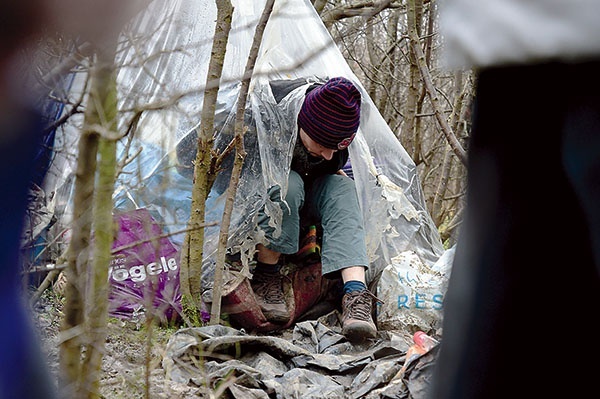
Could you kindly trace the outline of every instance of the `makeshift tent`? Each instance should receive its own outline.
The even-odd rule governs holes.
[[[230,248],[245,253],[262,239],[256,228],[256,211],[263,206],[277,218],[277,210],[266,195],[267,188],[277,184],[285,193],[286,179],[297,129],[296,118],[306,86],[302,85],[282,99],[275,99],[270,84],[273,80],[346,76],[359,87],[363,98],[360,127],[354,143],[349,147],[352,173],[356,183],[367,231],[367,244],[371,265],[367,275],[368,282],[374,282],[398,255],[410,250],[425,267],[418,273],[431,273],[441,280],[445,275],[431,268],[444,252],[437,230],[426,209],[415,164],[385,122],[359,80],[346,62],[308,0],[277,0],[265,32],[250,87],[245,121],[250,127],[245,141],[254,151],[249,152],[237,191],[229,240]],[[181,154],[195,152],[194,141],[189,139],[199,124],[217,10],[213,1],[169,0],[152,2],[149,7],[135,22],[132,34],[124,36],[117,61],[120,118],[120,128],[123,133],[137,111],[144,110],[134,137],[125,137],[119,144],[119,158],[135,156],[119,176],[115,192],[115,211],[123,212],[146,207],[166,232],[172,232],[171,241],[179,246],[190,214],[192,181],[189,172],[181,161]],[[256,25],[264,6],[264,1],[233,1],[234,13],[216,111],[217,128],[216,145],[221,145],[232,137],[237,97]],[[61,226],[68,226],[71,190],[76,158],[62,149],[57,148],[57,156],[46,181],[45,191],[55,193]],[[206,229],[203,285],[209,302],[219,226]],[[216,184],[207,202],[207,221],[220,221],[224,198]],[[78,120],[74,118],[56,141],[73,150],[77,138]],[[78,91],[75,83],[72,95]]]

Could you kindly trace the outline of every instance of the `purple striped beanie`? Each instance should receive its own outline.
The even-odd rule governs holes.
[[[355,85],[347,79],[342,77],[336,77],[330,79],[324,84],[315,88],[307,93],[298,116],[298,124],[308,135],[313,140],[326,148],[340,150],[347,148],[354,138],[360,122],[360,115],[361,95]]]

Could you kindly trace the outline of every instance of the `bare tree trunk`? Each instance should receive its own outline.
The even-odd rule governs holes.
[[[114,132],[116,125],[116,87],[114,71],[114,59],[117,40],[115,36],[110,46],[102,50],[96,48],[96,60],[89,74],[91,83],[78,150],[78,158],[74,191],[72,234],[67,252],[65,316],[62,321],[61,332],[64,337],[59,353],[61,367],[60,384],[62,396],[66,398],[99,398],[99,382],[105,338],[108,301],[108,268],[110,261],[110,252],[114,234],[112,223],[112,197],[115,177],[116,139]],[[98,187],[95,187],[98,154],[100,154],[100,173],[98,177]],[[95,231],[94,247],[91,243],[92,227]],[[94,266],[90,270],[90,260]],[[112,133],[113,137],[107,138]]]
[[[84,302],[85,284],[84,272],[88,269],[92,220],[92,205],[98,143],[99,136],[92,123],[85,123],[78,146],[78,158],[74,188],[73,215],[71,238],[67,253],[67,267],[65,271],[66,279],[64,317],[62,321],[61,330],[63,341],[60,347],[60,367],[61,373],[59,385],[65,398],[73,398],[82,397],[79,382],[81,374],[80,348],[83,343]],[[90,107],[86,109],[85,119],[90,121],[94,118],[95,110]],[[92,92],[89,97],[93,99],[96,94]]]
[[[447,186],[452,168],[452,153],[449,149],[445,154],[442,164],[441,170],[438,176],[438,185],[434,195],[430,212],[436,226],[438,226],[443,222],[444,216],[442,205],[443,205],[444,196],[447,191]]]
[[[405,122],[402,127],[402,134],[407,137],[402,141],[411,157],[417,164],[420,160],[421,148],[419,133],[416,128],[417,120],[419,97],[419,78],[418,69],[412,51],[408,51],[408,55],[410,60],[409,69],[409,79],[408,94],[406,98],[404,110]]]
[[[390,98],[395,91],[397,70],[398,48],[398,25],[400,17],[400,12],[396,10],[390,10],[391,14],[387,22],[386,29],[388,39],[387,39],[382,69],[385,74],[382,80],[382,86],[385,90],[378,107],[383,115],[389,114],[388,110],[393,109],[393,105],[394,103]],[[386,122],[389,122],[389,118],[386,118]]]
[[[449,182],[451,178],[451,174],[455,162],[455,158],[451,156],[453,154],[452,149],[449,145],[444,157],[442,172],[439,177],[438,186],[435,193],[431,210],[432,216],[437,226],[441,226],[443,223],[447,224],[448,220],[452,215],[448,216],[444,210],[444,202],[446,194],[450,189]],[[463,105],[465,97],[467,96],[470,86],[462,84],[462,73],[456,73],[454,77],[454,84],[456,92],[454,96],[455,99],[452,108],[452,112],[450,120],[450,125],[454,132],[460,132],[461,120],[464,110]],[[454,214],[458,210],[454,209]]]
[[[444,197],[440,199],[443,210],[440,211],[440,220],[439,229],[442,240],[447,241],[452,245],[452,239],[457,236],[455,230],[460,226],[462,211],[465,202],[460,200],[464,197],[465,187],[464,178],[455,178],[458,176],[466,176],[466,166],[454,157],[449,157],[452,171],[450,173],[448,182],[446,186],[447,192]],[[470,106],[473,95],[473,84],[471,81],[472,73],[455,72],[453,82],[455,89],[454,97],[455,99],[452,111],[451,126],[457,137],[461,140],[468,136],[470,127],[468,121],[470,117]],[[449,152],[453,150],[448,149]]]
[[[219,238],[219,243],[214,282],[213,295],[210,324],[218,324],[220,319],[221,307],[221,300],[223,268],[225,261],[228,237],[230,223],[233,206],[246,153],[244,147],[243,137],[245,132],[244,119],[245,108],[250,81],[264,33],[265,28],[273,8],[274,0],[267,0],[266,4],[256,29],[246,66],[242,83],[237,103],[235,129],[235,142],[236,154],[229,186],[227,192],[225,207],[223,215]]]
[[[454,152],[464,165],[466,163],[466,154],[464,150],[454,134],[444,115],[435,87],[433,84],[426,61],[425,54],[419,42],[419,37],[416,24],[416,0],[408,0],[408,13],[409,17],[408,30],[411,48],[414,53],[421,76],[423,80],[437,120],[442,129],[443,133]]]
[[[191,213],[187,231],[182,247],[180,264],[180,283],[182,294],[182,305],[184,316],[192,325],[200,325],[201,293],[201,285],[204,237],[205,205],[213,179],[208,178],[210,173],[214,173],[212,153],[215,109],[219,86],[231,24],[233,9],[230,1],[216,1],[217,11],[217,17],[205,92],[201,120],[200,131],[198,135],[197,152],[194,168],[194,181],[192,191]]]
[[[375,24],[372,17],[366,20],[365,28],[366,50],[368,56],[370,65],[379,65],[380,59],[377,54],[376,36],[374,29]],[[377,80],[377,76],[374,70],[370,76],[374,77],[368,80],[367,89],[368,94],[375,102],[377,99],[377,90],[379,85]],[[376,106],[380,105],[381,101],[376,102]]]
[[[91,277],[88,293],[89,302],[86,320],[88,339],[83,366],[84,387],[87,398],[99,398],[100,376],[102,361],[105,345],[108,308],[108,273],[111,257],[111,249],[114,239],[113,205],[112,198],[115,180],[116,160],[116,141],[118,137],[115,133],[117,112],[116,77],[114,66],[116,47],[116,38],[110,47],[100,49],[97,53],[97,60],[92,76],[92,92],[90,105],[95,112],[87,123],[94,127],[101,129],[98,153],[99,159],[94,204],[94,246],[92,270],[88,273]]]

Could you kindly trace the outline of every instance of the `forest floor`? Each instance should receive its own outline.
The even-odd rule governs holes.
[[[167,399],[211,397],[204,388],[196,387],[174,382],[167,379],[161,364],[166,345],[175,328],[170,328],[155,326],[149,328],[143,324],[113,318],[109,318],[100,381],[100,394],[107,399],[123,399],[136,398]],[[58,382],[59,362],[60,328],[62,317],[63,299],[48,289],[34,306],[34,321],[39,330],[42,340],[42,348],[48,357],[50,370]]]
[[[437,351],[432,350],[415,358],[409,354],[412,336],[403,330],[380,330],[377,339],[358,345],[346,341],[332,322],[300,322],[293,328],[269,333],[268,337],[242,336],[236,335],[218,336],[210,342],[217,348],[207,357],[214,359],[227,358],[224,348],[236,348],[236,358],[212,366],[212,371],[204,364],[198,364],[199,349],[189,340],[191,336],[184,333],[187,329],[154,325],[111,317],[108,319],[102,366],[99,378],[99,393],[103,399],[170,399],[242,397],[263,398],[268,392],[262,388],[248,392],[245,378],[230,379],[229,372],[233,369],[248,377],[253,373],[244,373],[249,369],[260,369],[259,375],[266,377],[270,384],[260,380],[270,392],[277,393],[277,397],[339,397],[324,394],[333,386],[337,395],[341,386],[346,397],[386,397],[423,398]],[[41,335],[42,349],[47,356],[50,372],[57,383],[60,371],[59,356],[64,297],[47,288],[33,307],[34,321]],[[298,360],[292,369],[275,378],[276,370],[268,359],[275,359],[276,368],[281,355]],[[215,387],[198,386],[204,381],[231,392],[234,396],[219,396]],[[246,362],[250,358],[256,360],[245,365],[237,360],[242,351]],[[336,310],[319,318],[329,320]],[[305,396],[308,387],[319,392]],[[305,352],[312,354],[310,362],[302,363],[306,359]],[[186,379],[180,378],[183,374],[191,375]],[[328,348],[322,354],[320,348]],[[172,378],[167,377],[167,368]]]

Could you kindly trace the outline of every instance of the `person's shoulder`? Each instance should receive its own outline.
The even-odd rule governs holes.
[[[310,89],[322,84],[327,81],[327,78],[320,77],[316,76],[311,76],[307,77],[303,77],[292,79],[274,79],[269,81],[272,93],[277,103],[278,103],[290,93],[295,90],[303,86],[307,86],[307,91],[311,90]]]

